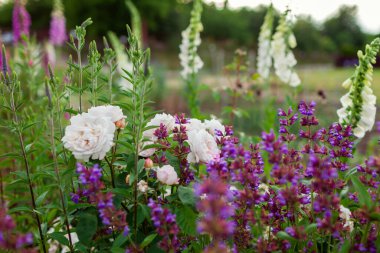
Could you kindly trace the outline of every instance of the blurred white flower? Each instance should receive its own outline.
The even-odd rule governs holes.
[[[164,165],[164,166],[157,168],[157,178],[161,183],[169,185],[173,185],[178,184],[179,179],[175,170],[171,165]]]
[[[213,136],[204,129],[194,130],[188,132],[188,139],[187,141],[190,147],[190,152],[187,157],[188,162],[195,163],[202,162],[206,163],[210,161],[210,160],[219,156],[220,151],[215,140]]]
[[[197,49],[201,43],[200,32],[204,29],[200,20],[201,19],[202,5],[201,1],[197,0],[198,1],[194,1],[194,5],[193,9],[191,13],[191,17],[189,26],[182,32],[182,42],[180,46],[180,52],[179,56],[181,65],[183,69],[181,72],[182,77],[186,80],[189,76],[198,72],[203,66],[203,62],[197,53]]]
[[[140,192],[145,193],[147,192],[149,187],[148,188],[148,183],[146,181],[142,180],[140,180],[137,185],[138,189]]]
[[[113,141],[115,129],[115,124],[111,121],[109,117],[99,117],[85,113],[77,115],[70,118],[70,125],[66,127],[65,134],[62,140],[65,148],[71,151],[76,159],[88,162],[89,158],[102,160],[114,144]]]
[[[258,42],[257,70],[258,74],[263,78],[266,79],[269,77],[270,69],[272,65],[272,60],[270,52],[271,50],[271,41],[273,25],[273,11],[272,4],[268,9],[268,10],[265,17],[263,25],[261,27]]]
[[[121,108],[117,106],[107,105],[103,106],[91,107],[88,111],[89,116],[98,117],[108,117],[114,123],[117,128],[123,129],[125,126],[125,120],[126,116],[124,116]]]
[[[205,129],[205,125],[199,120],[195,118],[190,118],[192,119],[189,119],[187,124],[185,124],[187,132],[188,131],[189,131]]]
[[[291,30],[289,23],[287,19],[287,12],[280,19],[279,24],[277,27],[271,43],[271,54],[273,58],[275,71],[276,74],[282,82],[286,83],[293,87],[300,85],[301,81],[294,68],[297,62],[291,49],[297,46],[295,37]]]
[[[205,120],[204,122],[204,126],[207,131],[212,135],[215,137],[216,133],[215,130],[216,130],[220,131],[224,136],[225,132],[225,128],[219,120],[215,119],[210,119],[212,120]]]
[[[153,155],[157,149],[153,148],[144,149],[145,146],[154,144],[154,142],[150,141],[146,141],[140,144],[140,150],[139,155],[143,157],[149,157]]]
[[[339,210],[339,217],[345,222],[344,227],[346,228],[348,227],[350,232],[352,232],[354,228],[354,223],[351,218],[351,211],[347,208],[342,205],[340,205]]]

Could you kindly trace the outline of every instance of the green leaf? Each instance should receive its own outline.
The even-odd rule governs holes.
[[[22,211],[28,212],[32,212],[32,209],[30,207],[26,206],[20,206],[13,208],[8,211],[9,214],[17,212],[24,212]]]
[[[89,245],[92,240],[92,238],[96,232],[97,228],[97,218],[94,214],[84,213],[79,216],[79,221],[77,226],[76,227],[76,231],[78,235],[79,241],[86,245]]]
[[[178,194],[180,199],[183,204],[186,204],[194,206],[196,201],[195,198],[194,194],[193,189],[189,187],[179,186],[178,190]]]
[[[366,206],[369,208],[371,208],[372,204],[371,198],[365,187],[362,183],[357,177],[356,175],[352,175],[351,177],[351,181],[353,184],[355,190],[358,194],[359,203],[363,206],[365,205]]]
[[[68,246],[69,246],[69,241],[64,235],[66,234],[62,232],[54,232],[47,235],[52,239],[57,241],[61,244]]]
[[[188,235],[195,236],[196,234],[196,224],[197,214],[188,206],[183,206],[175,210],[176,218],[177,222],[182,232]]]
[[[41,205],[46,196],[49,192],[50,191],[45,191],[45,192],[38,196],[38,198],[36,200],[36,204],[37,206]]]
[[[306,226],[305,231],[306,234],[308,234],[315,230],[316,230],[317,226],[317,224],[315,223],[311,223],[313,224],[308,224],[310,225]]]
[[[279,231],[276,235],[277,238],[285,240],[293,241],[295,240],[294,238],[284,231]]]
[[[348,239],[346,239],[343,244],[339,252],[340,253],[348,253],[350,249],[350,240]]]
[[[119,233],[121,234],[117,237],[112,245],[112,248],[116,248],[115,249],[120,247],[127,241],[128,237],[123,235],[123,233]]]
[[[152,241],[156,238],[157,234],[152,234],[146,237],[145,238],[141,244],[140,246],[142,249],[149,245]]]
[[[146,205],[140,204],[138,205],[137,216],[137,225],[141,224],[145,219],[151,220],[150,219],[150,210],[148,206]]]

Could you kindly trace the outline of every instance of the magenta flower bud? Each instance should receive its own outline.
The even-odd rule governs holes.
[[[17,44],[20,40],[22,35],[29,36],[31,23],[31,19],[30,16],[25,7],[25,3],[21,2],[19,1],[21,0],[15,0],[13,11],[13,18],[12,22],[13,26],[13,38],[14,44]]]

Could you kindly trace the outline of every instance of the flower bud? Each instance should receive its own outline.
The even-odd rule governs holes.
[[[130,176],[131,175],[127,175],[125,179],[126,184],[128,185],[129,184]]]
[[[124,129],[126,125],[125,118],[123,118],[115,122],[115,126],[119,129]]]
[[[351,78],[349,78],[343,82],[342,86],[347,89],[352,85],[352,81]]]
[[[153,161],[149,158],[145,159],[144,167],[145,169],[149,169],[153,167],[154,163],[153,165]]]

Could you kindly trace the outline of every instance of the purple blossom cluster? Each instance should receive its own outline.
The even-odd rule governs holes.
[[[13,29],[13,40],[14,44],[17,44],[20,40],[22,35],[29,36],[31,23],[31,19],[29,14],[27,11],[23,2],[19,0],[15,0],[14,4],[12,21]]]
[[[66,41],[67,40],[66,27],[66,21],[64,16],[63,15],[62,11],[57,11],[57,10],[52,13],[52,17],[50,23],[49,38],[50,42],[54,45],[62,46]]]
[[[103,224],[107,226],[107,231],[112,231],[109,229],[115,229],[119,231],[122,231],[125,236],[129,233],[129,228],[126,222],[126,214],[121,210],[117,210],[113,203],[113,194],[110,192],[103,192],[105,186],[101,179],[102,175],[102,171],[100,167],[96,164],[91,168],[87,168],[78,162],[76,171],[78,176],[81,186],[76,193],[72,194],[72,200],[76,203],[82,202],[87,203],[96,204],[101,219]]]
[[[34,249],[30,249],[24,248],[33,244],[33,238],[32,233],[23,234],[19,234],[15,232],[16,225],[11,216],[7,214],[6,208],[0,208],[0,249],[8,252],[12,252],[31,253],[38,252]]]
[[[302,100],[298,107],[298,112],[293,112],[292,108],[278,111],[280,128],[278,136],[272,131],[262,134],[261,144],[251,144],[249,149],[244,148],[236,137],[221,135],[218,141],[221,150],[220,157],[211,161],[206,165],[209,176],[196,186],[196,195],[200,197],[197,208],[201,213],[200,232],[209,234],[213,240],[218,240],[222,243],[214,243],[213,247],[221,247],[217,252],[224,252],[230,248],[236,253],[249,249],[259,252],[287,251],[295,246],[298,252],[318,252],[323,240],[332,240],[328,243],[340,248],[349,236],[356,221],[364,225],[372,221],[375,213],[380,211],[378,194],[380,166],[380,158],[370,158],[365,164],[358,167],[359,179],[367,188],[373,201],[377,203],[374,207],[359,207],[350,215],[345,207],[342,210],[342,197],[346,194],[345,204],[357,202],[358,197],[356,192],[344,193],[347,183],[343,176],[348,169],[349,159],[353,157],[353,136],[351,127],[335,123],[327,129],[319,127],[319,122],[315,114],[315,102],[307,103]],[[373,242],[378,235],[378,228],[372,224],[365,232],[356,234],[358,243],[351,244],[351,251],[376,252],[376,246]],[[309,234],[305,222],[316,226],[317,233],[313,235]],[[232,234],[233,243],[228,245],[223,242]],[[226,210],[233,210],[226,218],[219,215]],[[221,229],[216,229],[231,221],[232,226]],[[209,192],[223,193],[224,198],[217,197]],[[230,192],[223,192],[232,184]],[[232,193],[233,197],[226,200]]]
[[[202,215],[198,223],[198,233],[209,233],[212,237],[212,243],[206,248],[204,252],[228,252],[224,241],[228,238],[232,236],[234,232],[235,224],[230,218],[234,215],[234,208],[232,205],[233,195],[228,186],[215,172],[208,178],[207,178],[200,183],[195,185],[195,195],[201,198],[197,205],[197,209]]]
[[[169,211],[169,209],[165,208],[159,203],[157,203],[150,198],[148,204],[151,210],[151,218],[158,234],[163,237],[159,244],[160,248],[167,252],[180,252],[180,242],[178,238],[179,229],[176,223],[176,216]]]

